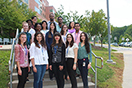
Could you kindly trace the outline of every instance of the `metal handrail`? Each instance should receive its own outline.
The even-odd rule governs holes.
[[[95,71],[94,68],[91,66],[92,71],[95,73],[95,88],[97,88],[97,68],[102,69],[103,67],[103,58],[101,57],[96,56],[93,52],[92,53],[95,58]],[[99,66],[101,67],[97,66],[97,59],[100,59],[101,61],[101,66]]]
[[[12,88],[12,76],[14,64],[15,59],[14,61],[15,57],[14,48],[14,45],[18,43],[17,37],[19,32],[19,29],[17,29],[15,38],[13,38],[13,41],[10,55],[9,66],[10,80],[10,88]]]

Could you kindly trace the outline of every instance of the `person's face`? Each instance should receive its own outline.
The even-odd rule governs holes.
[[[32,26],[32,22],[30,21],[28,21],[28,25],[31,27]]]
[[[54,14],[50,14],[49,19],[50,17],[50,21],[54,21]]]
[[[72,36],[70,35],[67,36],[67,41],[70,42],[72,41]]]
[[[39,42],[41,42],[42,38],[41,34],[39,34],[36,36],[36,40]]]
[[[82,41],[85,41],[86,37],[85,38],[85,34],[82,33],[81,36]]]
[[[63,31],[67,31],[67,26],[65,24],[63,27]]]
[[[42,27],[46,29],[46,25],[47,26],[45,22],[43,22]]]
[[[34,19],[32,19],[33,23],[36,23],[37,21],[37,17],[34,17]]]
[[[40,31],[41,29],[41,25],[39,23],[36,27],[37,31]]]
[[[58,23],[62,23],[63,21],[63,20],[60,16],[58,19]]]
[[[28,30],[28,24],[26,23],[27,24],[23,24],[24,33],[25,32],[29,31]]]
[[[51,30],[54,30],[55,27],[53,23],[50,25]]]
[[[60,40],[60,36],[56,35],[55,38],[56,41],[59,41]]]
[[[80,29],[80,25],[79,24],[75,24],[75,29],[78,30]]]
[[[27,37],[25,36],[27,35],[21,35],[19,39],[20,39],[21,43],[27,42],[26,41]]]
[[[70,25],[72,29],[74,26],[74,22],[70,22],[72,23]]]

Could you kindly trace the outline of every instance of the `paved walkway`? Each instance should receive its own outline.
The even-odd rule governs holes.
[[[0,50],[11,50],[11,46],[13,45],[0,45]]]

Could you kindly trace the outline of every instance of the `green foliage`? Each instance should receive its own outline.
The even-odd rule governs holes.
[[[0,0],[0,9],[1,7],[0,12],[0,29],[1,35],[0,37],[15,37],[10,35],[13,33],[14,33],[17,28],[20,29],[22,28],[22,22],[27,20],[28,19],[32,18],[30,17],[36,15],[36,12],[32,12],[32,10],[28,9],[28,6],[27,5],[23,3],[24,4],[18,4],[22,2],[20,0],[19,3],[15,0],[11,1],[11,2],[8,0]]]
[[[9,81],[9,76],[8,63],[10,56],[10,51],[0,51],[0,86],[1,84],[0,88],[7,88],[7,85]]]

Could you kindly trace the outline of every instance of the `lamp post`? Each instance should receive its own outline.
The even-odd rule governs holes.
[[[111,59],[111,49],[110,42],[111,44],[110,39],[110,27],[109,14],[109,0],[107,0],[107,17],[108,29],[108,45],[109,55],[109,59],[107,61],[108,63],[112,63],[114,61],[112,60]]]

